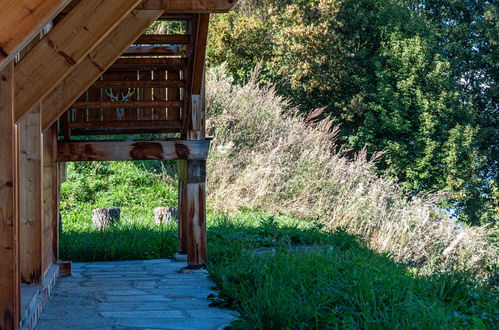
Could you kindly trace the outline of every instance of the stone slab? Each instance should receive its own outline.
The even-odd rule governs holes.
[[[37,329],[175,329],[222,329],[230,324],[238,315],[233,311],[210,307],[207,296],[213,292],[214,285],[204,270],[192,271],[180,271],[187,264],[180,262],[173,262],[169,260],[140,260],[131,261],[84,263],[73,263],[74,276],[61,278],[38,324]]]

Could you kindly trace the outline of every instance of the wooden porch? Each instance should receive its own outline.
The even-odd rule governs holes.
[[[21,315],[20,289],[22,284],[42,285],[47,272],[59,262],[58,242],[60,185],[63,179],[64,162],[71,161],[140,160],[179,160],[179,252],[187,255],[188,268],[200,268],[206,264],[205,194],[206,163],[210,142],[205,135],[204,96],[204,63],[210,13],[229,11],[237,0],[22,0],[7,0],[0,5],[0,189],[0,329],[16,329],[20,327]],[[157,21],[168,22],[166,31],[147,30]]]

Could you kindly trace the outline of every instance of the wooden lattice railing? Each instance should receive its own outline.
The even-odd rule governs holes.
[[[191,33],[194,15],[171,15],[160,18],[184,25],[184,33],[168,34],[144,34],[77,100],[60,120],[60,133],[66,140],[70,140],[71,136],[86,135],[132,134],[155,133],[181,133],[185,116],[186,100],[190,96],[189,79],[192,75],[189,70],[192,66],[196,43]]]

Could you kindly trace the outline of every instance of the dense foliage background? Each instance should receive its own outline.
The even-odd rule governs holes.
[[[451,208],[461,220],[471,224],[495,223],[499,213],[498,163],[499,159],[498,95],[497,91],[499,26],[497,1],[475,0],[242,0],[235,10],[226,14],[213,16],[208,53],[209,64],[214,65],[224,63],[237,84],[247,81],[255,66],[261,65],[262,82],[275,84],[279,94],[289,98],[292,106],[298,106],[305,112],[312,112],[310,120],[331,116],[335,124],[340,124],[339,147],[354,154],[365,147],[370,155],[385,152],[377,163],[378,171],[389,177],[397,178],[409,195],[432,191],[442,191],[441,206]]]

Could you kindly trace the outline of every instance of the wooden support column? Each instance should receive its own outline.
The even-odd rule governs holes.
[[[42,226],[43,234],[42,247],[43,249],[42,269],[45,273],[50,266],[58,261],[58,234],[59,202],[58,167],[56,161],[57,149],[56,128],[54,124],[50,129],[43,133],[43,209]]]
[[[180,253],[187,253],[189,268],[203,267],[206,263],[206,190],[205,186],[206,176],[206,160],[199,161],[181,160],[179,164],[179,247]],[[189,28],[191,35],[195,36],[191,42],[189,69],[187,76],[190,82],[186,97],[187,106],[184,112],[182,137],[187,140],[205,140],[204,107],[204,68],[206,44],[209,21],[209,14],[198,14]]]
[[[0,260],[1,264],[0,271],[0,329],[18,329],[20,321],[20,299],[18,247],[18,222],[16,188],[16,182],[18,177],[16,167],[16,138],[14,118],[14,76],[14,65],[11,61],[0,73],[0,139],[1,143],[0,152]]]
[[[43,215],[42,200],[43,187],[42,186],[42,172],[43,168],[42,155],[41,122],[40,109],[39,105],[33,108],[18,122],[18,132],[19,150],[18,154],[19,160],[19,189],[20,241],[20,260],[21,282],[27,284],[40,283],[42,276],[42,219]]]
[[[179,221],[179,248],[181,252],[187,253],[188,259],[188,264],[190,268],[198,268],[206,265],[206,248],[207,244],[206,237],[206,189],[205,185],[206,175],[206,160],[179,160],[179,173],[180,199],[182,203],[180,207],[179,218],[183,221]]]

